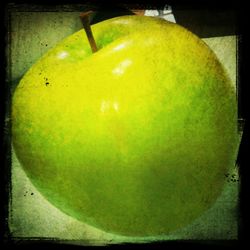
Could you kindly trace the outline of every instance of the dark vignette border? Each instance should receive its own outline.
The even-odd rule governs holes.
[[[144,244],[123,244],[118,247],[141,247],[146,248],[150,247],[154,248],[161,247],[191,247],[195,249],[214,247],[238,247],[243,241],[247,240],[247,233],[249,218],[249,208],[246,202],[247,192],[246,188],[247,184],[248,169],[246,149],[249,148],[247,109],[247,80],[249,72],[246,62],[247,62],[249,50],[248,46],[249,42],[247,34],[248,19],[250,14],[247,11],[247,6],[240,2],[228,1],[224,3],[212,0],[203,2],[202,4],[194,1],[179,1],[162,1],[158,2],[150,1],[135,1],[132,3],[124,1],[117,3],[105,2],[105,5],[98,1],[51,1],[46,0],[44,1],[27,1],[6,3],[1,10],[1,16],[3,19],[3,33],[1,42],[2,48],[6,48],[6,45],[10,42],[8,39],[9,21],[8,16],[10,11],[16,8],[20,11],[79,11],[88,9],[88,8],[96,10],[100,9],[107,10],[117,5],[137,9],[159,9],[167,3],[172,6],[174,12],[180,10],[190,10],[194,9],[203,10],[219,10],[223,9],[235,11],[236,15],[236,23],[232,23],[233,27],[230,32],[234,32],[238,35],[237,62],[238,66],[237,77],[238,104],[240,121],[239,126],[244,130],[237,161],[240,167],[241,185],[240,197],[239,226],[239,240],[205,241],[173,241]],[[1,243],[6,247],[24,247],[28,249],[49,247],[61,249],[74,248],[81,247],[76,245],[71,245],[72,242],[65,241],[58,244],[56,239],[38,239],[36,238],[20,240],[12,237],[9,230],[7,221],[11,190],[10,180],[11,174],[10,170],[11,162],[11,152],[10,148],[11,140],[10,128],[11,124],[8,118],[10,113],[11,99],[10,81],[9,72],[7,72],[8,65],[8,61],[6,57],[6,51],[2,51],[2,81],[0,93],[2,102],[0,106],[1,122],[1,160],[3,164],[1,168],[1,199],[2,203],[1,210]],[[199,30],[193,31],[200,36],[205,37]],[[107,246],[112,248],[113,246]]]

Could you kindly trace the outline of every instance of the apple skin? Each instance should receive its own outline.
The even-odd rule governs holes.
[[[199,38],[180,26],[157,18],[141,16],[124,16],[107,20],[92,26],[93,33],[100,51],[92,54],[84,31],[80,30],[67,38],[46,54],[26,73],[14,93],[12,105],[12,138],[15,151],[25,171],[34,185],[49,201],[64,212],[82,221],[109,232],[129,236],[154,236],[167,234],[190,223],[210,207],[221,193],[224,183],[224,173],[235,163],[237,142],[237,107],[235,90],[222,66],[212,51]]]

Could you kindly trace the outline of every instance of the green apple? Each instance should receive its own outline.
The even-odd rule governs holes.
[[[15,91],[12,104],[12,136],[14,148],[19,160],[31,181],[50,202],[67,214],[108,232],[130,236],[152,236],[163,235],[187,225],[213,205],[223,188],[224,182],[224,172],[235,163],[237,142],[237,107],[235,89],[214,53],[197,36],[180,26],[158,18],[141,16],[124,16],[110,19],[93,25],[92,29],[98,48],[97,53],[92,53],[84,30],[79,31],[65,39],[41,58],[24,76]]]

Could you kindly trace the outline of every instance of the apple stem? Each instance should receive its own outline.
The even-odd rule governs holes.
[[[94,53],[98,50],[97,47],[95,40],[93,36],[90,24],[90,18],[89,20],[90,15],[94,12],[92,11],[88,11],[80,14],[80,18],[81,20],[85,31],[91,48],[93,53]]]

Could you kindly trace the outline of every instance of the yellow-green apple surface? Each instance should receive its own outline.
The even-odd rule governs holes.
[[[224,186],[224,174],[235,161],[237,140],[237,109],[235,89],[214,53],[196,36],[182,27],[158,18],[139,16],[124,16],[110,19],[93,25],[92,29],[98,48],[97,53],[92,53],[84,29],[67,38],[46,54],[26,73],[14,93],[12,105],[12,134],[13,144],[18,158],[31,181],[50,202],[66,213],[82,221],[109,232],[129,236],[154,236],[166,234],[188,224],[212,206]]]

